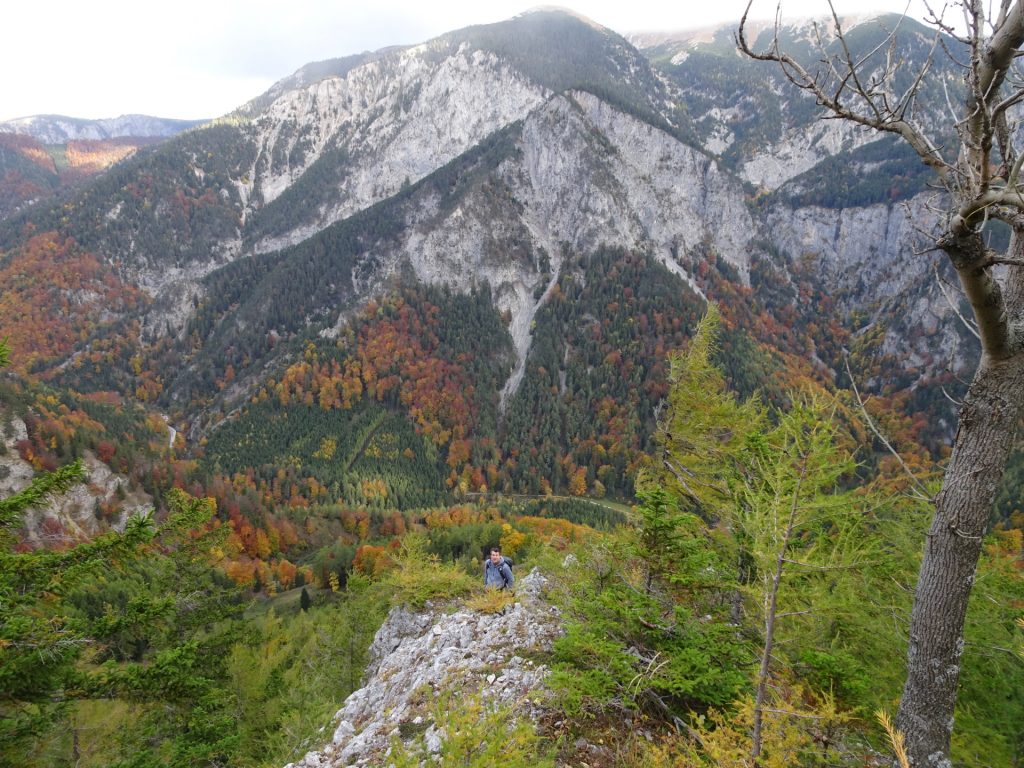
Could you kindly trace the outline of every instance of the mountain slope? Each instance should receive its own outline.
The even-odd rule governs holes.
[[[408,270],[421,282],[448,285],[462,292],[484,281],[491,286],[497,310],[508,313],[519,362],[505,395],[511,395],[522,372],[535,313],[561,272],[564,253],[589,253],[601,245],[646,249],[685,281],[692,283],[678,259],[706,242],[744,275],[748,266],[743,254],[753,226],[739,187],[704,156],[661,131],[605,104],[588,93],[554,96],[522,122],[497,133],[439,171],[388,200],[321,231],[298,246],[241,261],[205,281],[203,313],[220,330],[212,329],[192,368],[240,367],[243,356],[259,363],[258,341],[270,333],[286,335],[305,331],[335,333],[355,300],[382,287],[388,278]]]
[[[550,329],[574,336],[563,298],[608,295],[593,282],[611,281],[607,291],[638,294],[624,279],[647,280],[655,268],[634,269],[638,255],[664,271],[658,279],[679,297],[665,341],[690,327],[693,308],[709,297],[734,305],[739,349],[762,345],[752,360],[780,359],[770,348],[795,356],[789,364],[830,379],[841,369],[844,346],[869,386],[925,390],[972,349],[914,251],[918,236],[909,221],[926,224],[930,215],[918,191],[923,179],[892,146],[816,122],[809,101],[772,105],[778,83],[728,50],[721,32],[698,45],[664,40],[648,49],[656,68],[623,38],[569,13],[545,11],[450,33],[427,43],[309,65],[233,114],[134,154],[59,205],[39,205],[0,225],[0,265],[12,279],[11,308],[38,306],[38,312],[11,311],[2,330],[14,339],[53,338],[32,352],[32,371],[83,391],[115,389],[166,407],[197,438],[300,360],[308,343],[364,354],[349,325],[369,302],[420,283],[461,293],[485,288],[516,355],[510,371],[503,353],[493,358],[484,399],[503,429],[520,422],[544,390],[566,396],[614,350],[592,359],[582,338],[563,344]],[[667,350],[659,341],[631,362],[642,373],[637,397],[614,396],[602,419],[624,408],[620,429],[598,429],[593,437],[629,434],[630,451],[640,451],[652,418],[646,398],[662,385],[647,377]],[[32,265],[64,264],[79,277],[43,298],[13,278]],[[568,480],[592,448],[531,446],[538,456],[574,458],[551,476]],[[592,334],[627,339],[604,331],[625,305],[656,319],[632,299],[585,311],[600,320]],[[565,424],[601,408],[590,390],[583,410],[553,408]],[[864,22],[850,39],[867,46],[884,33],[880,22]],[[920,30],[909,27],[907,55],[921,54]],[[875,185],[879,168],[900,174],[898,184]],[[535,342],[543,336],[545,364],[530,367]],[[807,38],[806,25],[783,30],[795,42]],[[727,365],[738,373],[759,367],[733,358]],[[771,178],[754,170],[767,164],[784,171]],[[610,265],[607,276],[587,270],[594,261]],[[592,485],[603,462],[594,460],[585,483]],[[101,349],[108,366],[86,364]],[[516,401],[525,380],[532,395]],[[550,433],[579,436],[575,427]],[[629,473],[615,487],[628,489]]]
[[[843,121],[817,119],[819,112],[813,100],[790,86],[778,68],[744,58],[737,53],[734,40],[735,25],[701,31],[633,36],[633,41],[680,90],[695,116],[695,129],[701,143],[745,180],[763,189],[776,189],[803,172],[812,172],[823,161],[841,152],[853,152],[865,145],[882,141],[879,134]],[[896,80],[897,88],[907,88],[917,70],[931,56],[936,33],[917,21],[894,14],[843,18],[845,41],[855,59],[864,58],[869,66],[881,67],[888,52],[901,63]],[[822,56],[815,43],[820,35],[827,53],[835,54],[839,49],[830,18],[787,20],[779,29],[780,45],[805,66],[813,67]],[[909,117],[930,128],[947,124],[944,87],[955,88],[961,73],[943,56],[935,56],[928,77]],[[774,30],[771,25],[752,21],[746,32],[755,51],[768,47]],[[892,49],[885,43],[890,32],[895,32]],[[923,179],[913,188],[913,193],[924,189]],[[947,40],[953,51],[957,44]]]

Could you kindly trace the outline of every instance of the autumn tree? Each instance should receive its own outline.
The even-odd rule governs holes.
[[[1015,0],[984,4],[979,0],[961,0],[964,26],[955,28],[936,15],[934,51],[911,77],[897,51],[897,29],[865,56],[854,55],[832,5],[830,29],[818,28],[819,61],[806,65],[784,47],[778,24],[766,48],[753,48],[747,36],[748,5],[737,31],[737,46],[748,58],[777,64],[790,84],[816,100],[826,118],[843,120],[902,138],[933,171],[943,190],[939,225],[933,243],[949,260],[972,307],[981,354],[959,413],[958,427],[926,541],[910,620],[907,677],[897,719],[912,765],[947,767],[963,645],[964,619],[989,516],[1022,415],[1024,363],[1024,182],[1019,175],[1024,156],[1016,147],[1021,138],[1013,111],[1024,98],[1024,77],[1016,64],[1024,44],[1024,1]],[[923,90],[937,75],[936,60],[947,54],[964,75],[955,114],[944,124],[925,124]],[[989,220],[1003,221],[1012,232],[1004,251],[992,250],[982,232]]]

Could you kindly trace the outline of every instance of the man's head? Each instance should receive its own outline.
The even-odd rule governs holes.
[[[489,558],[492,563],[497,564],[502,561],[502,557],[500,547],[493,546],[489,548]]]

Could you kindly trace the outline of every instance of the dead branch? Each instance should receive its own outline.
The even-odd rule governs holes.
[[[918,496],[923,500],[932,501],[931,496],[906,464],[900,455],[876,425],[868,413],[859,392],[849,364],[848,356],[844,354],[844,365],[861,412],[871,430],[882,442],[886,448],[896,459],[906,475],[910,480]]]
[[[933,269],[940,289],[948,305],[953,311],[967,330],[980,340],[980,335],[975,324],[961,313],[957,304],[950,295],[950,286],[942,277],[938,270],[937,264],[933,264]]]
[[[887,107],[881,85],[892,80],[891,76],[881,78],[878,84],[863,84],[859,73],[865,60],[855,61],[850,51],[833,5],[829,2],[837,39],[843,51],[842,56],[826,56],[822,62],[830,76],[813,75],[791,56],[780,49],[777,20],[775,36],[768,50],[757,52],[751,48],[746,38],[746,24],[753,0],[749,0],[734,38],[740,51],[754,60],[774,62],[794,86],[813,95],[818,104],[838,118],[878,130],[902,136],[925,162],[945,178],[951,167],[928,137],[901,113]],[[845,100],[849,96],[862,105],[862,111],[848,105]],[[930,67],[931,57],[916,80],[918,84]],[[913,93],[908,91],[899,102],[913,100]],[[819,47],[825,48],[819,36]]]

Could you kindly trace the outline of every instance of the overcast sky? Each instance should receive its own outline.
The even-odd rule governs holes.
[[[394,45],[418,43],[459,27],[504,20],[536,6],[534,2],[510,0],[245,0],[92,0],[55,0],[40,2],[9,2],[3,13],[5,32],[0,51],[0,120],[37,114],[57,114],[89,118],[105,118],[134,113],[176,118],[212,118],[231,111],[306,63]],[[570,8],[618,32],[686,29],[738,21],[745,3],[738,0],[577,0]],[[904,12],[907,0],[835,0],[838,12],[861,13],[868,9]],[[825,0],[782,0],[783,16],[819,15],[827,10]],[[775,0],[755,0],[751,18],[769,18],[774,14]],[[912,0],[911,14],[921,17],[920,0]]]

